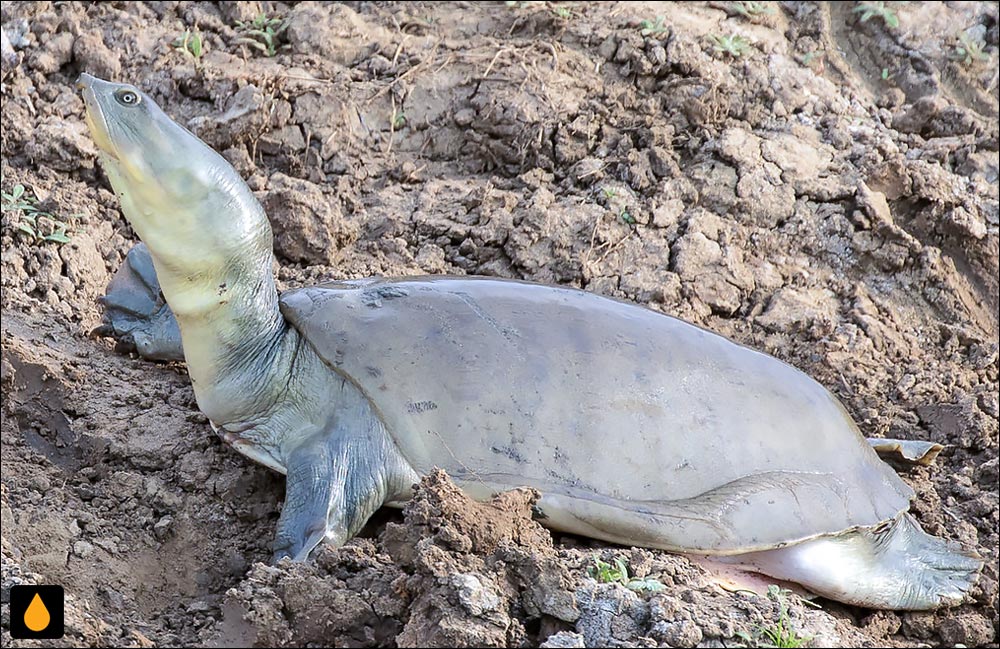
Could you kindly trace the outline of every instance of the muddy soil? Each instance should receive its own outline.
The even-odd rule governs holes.
[[[4,646],[335,645],[360,646],[733,646],[756,642],[781,619],[817,646],[994,645],[998,629],[998,16],[995,2],[887,3],[893,14],[862,20],[853,3],[385,3],[2,3],[2,190],[28,207],[4,210],[2,228],[2,637]],[[912,510],[926,530],[976,548],[987,564],[967,604],[935,613],[876,612],[820,600],[814,609],[792,593],[770,598],[721,589],[702,568],[681,557],[551,534],[531,519],[532,492],[513,491],[482,505],[470,501],[441,474],[426,478],[405,512],[381,512],[360,537],[303,565],[268,565],[269,548],[283,496],[283,480],[224,447],[198,411],[183,364],[145,363],[88,334],[101,321],[97,298],[135,240],[96,161],[73,82],[81,71],[138,84],[172,116],[224,153],[256,190],[273,224],[282,287],[373,275],[482,274],[561,284],[633,301],[689,320],[791,362],[834,391],[868,435],[931,440],[947,446],[935,465],[901,473],[918,494]],[[45,643],[10,640],[9,586],[23,583],[62,583],[68,592],[66,638]],[[636,591],[589,577],[595,558],[624,560],[633,575],[666,587]],[[243,26],[264,12],[282,21],[272,49]]]

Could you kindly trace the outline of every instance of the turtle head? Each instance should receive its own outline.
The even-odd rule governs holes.
[[[172,279],[189,282],[194,276],[212,280],[250,262],[256,269],[265,262],[269,273],[272,253],[272,233],[263,210],[241,177],[225,159],[189,131],[169,118],[150,97],[133,85],[107,82],[85,73],[76,81],[85,103],[87,125],[100,151],[101,162],[121,203],[123,213],[150,250],[166,296]],[[170,304],[176,310],[181,305]]]

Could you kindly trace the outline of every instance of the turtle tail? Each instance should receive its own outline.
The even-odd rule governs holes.
[[[818,538],[783,548],[728,557],[727,562],[775,577],[799,583],[819,595],[843,602],[872,608],[906,610],[928,610],[960,603],[977,579],[984,561],[976,554],[962,549],[955,543],[927,534],[909,514],[904,513],[891,520],[874,527],[847,532],[836,536]]]

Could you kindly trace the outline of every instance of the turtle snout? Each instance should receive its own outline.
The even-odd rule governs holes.
[[[95,77],[87,73],[81,73],[78,77],[75,83],[76,88],[80,90],[85,90],[91,87],[94,81],[98,79]]]

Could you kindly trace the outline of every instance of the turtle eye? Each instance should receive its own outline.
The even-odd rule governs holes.
[[[127,89],[122,89],[115,92],[114,96],[119,103],[125,106],[132,106],[137,105],[140,101],[140,95],[135,91]]]

